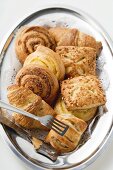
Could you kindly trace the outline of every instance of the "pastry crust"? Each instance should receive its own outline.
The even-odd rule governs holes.
[[[60,96],[57,101],[55,105],[54,109],[57,114],[69,114],[74,115],[74,116],[79,118],[85,121],[88,121],[93,118],[96,113],[97,109],[96,107],[88,109],[82,109],[72,110],[72,111],[67,109],[65,104],[64,101],[61,96]]]
[[[16,85],[12,85],[8,87],[8,94],[7,96],[10,104],[15,106],[19,108],[29,112],[35,115],[40,116],[48,115],[49,114],[55,116],[56,114],[54,110],[44,101],[42,100],[40,96],[38,96],[32,92],[32,91],[27,88],[20,86],[22,87],[20,87]],[[47,129],[46,127],[45,127],[39,122],[26,116],[18,114],[19,113],[13,113],[13,116],[15,120],[15,122],[24,127],[30,129],[34,128]]]
[[[82,135],[85,130],[86,130],[87,126],[86,122],[85,122],[82,120],[77,118],[72,115],[67,115],[69,114],[65,115],[63,114],[61,115],[57,115],[56,118],[62,122],[68,125],[69,127],[69,128],[65,134],[64,136],[60,136],[59,134],[52,130],[49,133],[46,139],[46,142],[50,143],[58,152],[63,153],[69,152],[74,150],[78,144],[78,142],[79,142]]]
[[[97,54],[98,56],[100,52],[101,52],[102,48],[102,43],[97,41],[96,40],[95,38],[89,35],[79,31],[78,29],[74,28],[72,29],[60,27],[56,27],[54,28],[50,28],[49,30],[50,34],[52,34],[55,39],[57,43],[57,46],[72,46],[87,47],[91,47],[95,49]]]
[[[98,55],[99,55],[102,49],[102,43],[98,41],[95,41],[97,40],[93,37],[89,35],[79,31],[76,37],[75,42],[75,46],[78,45],[76,46],[83,47],[91,47],[95,49],[98,57]]]
[[[15,81],[17,85],[29,88],[31,90],[36,94],[42,97],[47,103],[51,104],[55,98],[59,88],[58,81],[56,77],[50,70],[39,65],[34,64],[30,64],[24,67],[17,73]]]
[[[78,31],[77,29],[70,29],[62,27],[53,27],[55,28],[50,28],[49,31],[50,34],[54,37],[56,42],[57,42],[57,46],[74,46],[75,45],[75,41],[74,43],[76,35]]]
[[[61,38],[68,33],[70,29],[63,27],[53,27],[49,29],[49,32],[52,36],[52,38],[53,36],[58,46],[58,42],[59,43]],[[67,41],[66,42],[67,44]]]
[[[32,143],[36,151],[37,150],[41,147],[41,145],[44,143],[42,141],[34,137],[32,139]]]
[[[95,75],[96,73],[96,50],[94,48],[88,47],[83,47],[67,46],[59,46],[56,48],[56,52],[60,55],[61,59],[63,62],[65,66],[66,70],[66,76],[69,77],[73,77],[83,75]]]
[[[73,78],[68,80],[64,80],[62,83],[61,88],[61,92],[65,103],[68,110],[85,109],[87,109],[100,106],[100,105],[104,105],[106,101],[106,98],[100,82],[96,76],[91,75],[89,76],[81,76]]]
[[[46,28],[38,26],[33,26],[27,27],[29,26],[25,26],[21,28],[20,28],[18,32],[17,33],[15,43],[15,50],[18,57],[19,61],[23,64],[25,60],[28,55],[35,51],[38,45],[41,44],[48,47],[52,49],[55,49],[56,44],[54,38],[51,36]]]
[[[52,50],[48,48],[41,45],[39,45],[34,53],[31,53],[26,59],[24,63],[24,66],[31,64],[35,64],[39,65],[39,64],[44,67],[50,70],[52,71],[50,72],[54,72],[53,73],[57,78],[59,80],[63,80],[64,78],[65,72],[65,68],[63,63],[62,60],[61,60],[59,55]]]

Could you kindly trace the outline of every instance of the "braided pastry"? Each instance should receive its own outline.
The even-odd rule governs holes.
[[[20,62],[23,64],[26,58],[30,53],[34,52],[39,44],[41,44],[48,47],[52,49],[55,49],[55,43],[54,39],[49,33],[47,29],[39,26],[30,26],[32,27],[24,26],[26,27],[22,27],[18,32],[16,37],[15,46],[16,53]]]
[[[39,66],[35,64],[31,65],[31,64],[29,65],[24,67],[18,72],[16,76],[16,80],[15,80],[17,85],[22,86],[28,88],[34,92],[36,94],[42,97],[47,103],[51,104],[55,98],[58,91],[59,86],[58,83],[57,79],[53,73],[48,69],[46,67],[46,69],[41,66]]]
[[[82,120],[77,118],[72,115],[65,115],[61,114],[63,115],[57,115],[56,118],[62,122],[68,125],[69,127],[69,128],[65,134],[64,136],[59,135],[59,134],[52,130],[49,133],[46,139],[46,142],[50,143],[55,149],[61,153],[64,153],[69,152],[74,150],[78,144],[78,142],[79,142],[82,135],[85,130],[86,130],[87,126],[86,122],[85,122]]]
[[[62,80],[64,79],[65,71],[64,65],[58,54],[56,53],[52,50],[48,48],[41,45],[40,44],[37,48],[37,50],[29,55],[26,59],[24,63],[24,66],[31,64],[35,64],[39,65],[39,64],[46,68],[50,69],[54,74],[57,78],[58,80]]]
[[[61,59],[63,62],[66,69],[66,76],[69,77],[73,77],[83,75],[95,75],[96,73],[96,52],[94,48],[88,47],[83,47],[67,46],[59,46],[56,48],[56,52],[60,55]]]
[[[32,91],[25,87],[20,87],[17,85],[12,85],[8,87],[8,94],[7,96],[9,100],[9,103],[19,108],[29,112],[35,115],[40,116],[48,115],[49,114],[55,116],[56,114],[54,110],[44,101],[42,100],[40,96],[38,96],[32,92]],[[26,116],[18,114],[19,113],[13,113],[13,116],[15,120],[15,122],[24,127],[30,129],[35,128],[46,129],[40,122]]]

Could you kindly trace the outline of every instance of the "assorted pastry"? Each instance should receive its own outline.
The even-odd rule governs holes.
[[[23,64],[28,55],[35,51],[38,45],[41,44],[45,46],[54,50],[56,46],[56,44],[54,38],[50,35],[48,30],[46,28],[38,26],[34,26],[30,27],[25,26],[20,29],[19,30],[16,37],[15,46],[15,50],[18,57],[19,61]]]
[[[22,86],[28,88],[36,94],[43,98],[47,103],[51,103],[54,100],[59,89],[59,86],[58,81],[55,75],[49,69],[39,65],[35,64],[31,64],[21,68],[17,74],[16,76],[15,83],[20,86]]]
[[[60,96],[62,95],[60,95],[54,107],[54,111],[55,109],[56,113],[63,114],[65,113],[65,115],[68,114],[74,115],[74,116],[79,118],[87,122],[88,121],[93,118],[96,113],[97,109],[97,107],[95,107],[87,109],[77,109],[73,110],[69,109],[71,110],[67,109],[67,108],[63,98]]]
[[[41,45],[37,47],[36,51],[32,53],[29,55],[28,56],[25,61],[24,64],[24,66],[31,64],[35,64],[39,66],[40,65],[46,68],[46,69],[48,68],[56,77],[58,81],[63,80],[65,75],[65,68],[63,62],[58,54],[52,50],[44,46]]]
[[[95,49],[96,50],[96,54],[99,55],[102,49],[102,43],[98,41],[93,37],[82,32],[75,28],[72,29],[59,27],[54,27],[56,28],[51,28],[49,29],[49,33],[54,37],[57,44],[57,46],[71,46],[86,47],[91,47]]]
[[[70,126],[64,136],[61,136],[51,129],[50,131],[39,122],[37,121],[17,113],[13,113],[14,121],[22,127],[32,130],[33,129],[38,129],[48,131],[48,135],[47,135],[44,142],[49,144],[61,154],[69,152],[74,150],[78,145],[84,133],[88,126],[88,121],[92,119],[96,114],[97,110],[99,106],[105,105],[106,101],[106,96],[101,83],[96,74],[96,59],[99,55],[102,49],[102,43],[98,41],[93,37],[82,32],[75,28],[71,29],[62,27],[46,28],[39,26],[26,26],[19,29],[16,36],[15,45],[15,51],[18,59],[21,63],[22,67],[16,75],[14,85],[8,86],[8,92],[7,96],[10,104],[27,111],[38,116],[52,115],[62,122]]]
[[[69,126],[69,128],[67,132],[66,132],[64,136],[59,135],[59,134],[52,130],[51,129],[46,139],[46,142],[50,143],[58,152],[65,153],[71,151],[73,151],[76,147],[78,144],[83,133],[86,129],[87,127],[87,123],[81,119],[78,118],[69,114],[65,115],[66,114],[58,114],[56,117],[56,118]]]
[[[66,77],[68,78],[77,76],[86,75],[96,75],[96,50],[94,48],[88,47],[83,47],[67,46],[60,46],[56,48],[56,52],[60,55],[60,57],[62,60],[64,64],[66,73]]]
[[[41,97],[35,94],[29,89],[25,87],[16,85],[12,85],[8,87],[8,92],[7,96],[10,103],[11,104],[19,108],[29,112],[38,116],[50,115],[55,116],[56,114],[55,112],[50,105],[45,102]],[[35,128],[46,129],[41,123],[34,119],[29,118],[25,116],[15,113],[13,113],[13,116],[16,122],[22,126],[29,129]]]

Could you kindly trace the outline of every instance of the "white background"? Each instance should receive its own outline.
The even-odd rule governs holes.
[[[89,14],[95,18],[104,28],[108,33],[113,40],[113,0],[0,0],[0,42],[1,42],[3,38],[8,31],[18,20],[19,19],[33,11],[37,10],[39,7],[48,4],[66,4],[71,6],[75,6],[77,8],[81,9]],[[31,169],[17,158],[7,146],[6,144],[0,136],[0,170],[31,170]],[[113,141],[112,141],[107,150],[91,165],[87,168],[84,170],[112,170],[113,168]]]

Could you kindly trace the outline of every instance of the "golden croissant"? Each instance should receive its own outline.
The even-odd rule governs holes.
[[[68,77],[72,77],[84,75],[95,75],[96,73],[96,50],[94,48],[88,47],[83,47],[67,46],[58,46],[56,49],[56,51],[59,55],[64,64],[66,71],[66,76]]]
[[[49,114],[55,116],[56,114],[54,110],[43,100],[42,100],[40,96],[38,96],[32,92],[32,91],[25,87],[20,87],[17,85],[12,85],[8,87],[8,92],[7,96],[10,104],[15,106],[19,108],[29,112],[35,115],[40,116],[48,115]],[[23,115],[21,115],[17,113],[13,113],[13,116],[15,120],[15,122],[24,127],[30,129],[35,128],[46,129],[46,127],[45,127],[39,122],[38,121]]]
[[[33,91],[36,94],[42,97],[47,103],[51,104],[55,98],[57,94],[59,87],[58,81],[55,75],[48,69],[41,66],[39,66],[35,64],[30,64],[20,69],[16,76],[15,83],[20,86],[26,87]]]
[[[63,80],[64,78],[65,72],[65,68],[63,63],[62,60],[61,60],[59,55],[52,50],[47,47],[40,45],[39,45],[36,50],[36,51],[30,54],[26,59],[24,63],[24,66],[31,64],[41,65],[42,66],[48,69],[56,76],[58,80]]]
[[[67,109],[65,104],[64,101],[61,96],[60,96],[57,101],[54,107],[55,112],[58,114],[69,114],[74,115],[74,116],[79,118],[85,121],[88,121],[93,118],[96,113],[97,109],[96,107],[88,109],[84,109],[70,110]]]
[[[52,49],[55,49],[55,41],[53,37],[49,33],[47,29],[43,27],[37,26],[25,26],[21,28],[17,33],[15,43],[15,50],[18,58],[21,63],[23,64],[25,60],[28,55],[35,51],[38,45],[41,44],[48,47]]]
[[[102,43],[97,41],[96,40],[95,38],[89,35],[79,31],[79,30],[74,28],[72,29],[60,27],[56,27],[54,28],[50,28],[49,30],[50,34],[54,37],[57,43],[57,46],[72,46],[87,47],[91,47],[95,49],[97,54],[98,56],[100,52],[101,52],[102,48]]]
[[[56,118],[62,122],[68,125],[69,127],[69,128],[66,133],[62,136],[55,132],[56,131],[50,130],[50,131],[46,139],[46,142],[51,144],[55,149],[61,153],[64,153],[72,151],[76,148],[81,138],[82,134],[83,134],[87,127],[87,123],[80,119],[79,119],[72,115],[65,115],[61,114],[63,115],[57,115]]]

